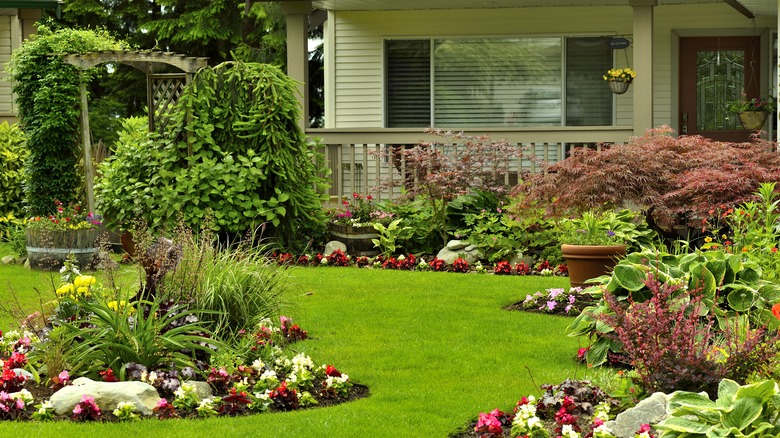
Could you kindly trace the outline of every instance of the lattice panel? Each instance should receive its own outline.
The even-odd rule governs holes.
[[[150,119],[150,130],[160,132],[164,130],[169,121],[169,114],[175,104],[181,95],[185,85],[185,74],[166,74],[164,75],[150,75],[148,80],[149,84],[151,100]]]

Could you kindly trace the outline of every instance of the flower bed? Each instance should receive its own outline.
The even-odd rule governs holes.
[[[254,333],[242,333],[243,345],[248,347],[243,357],[203,370],[169,367],[151,370],[142,365],[131,363],[122,367],[127,380],[144,382],[155,388],[161,398],[154,409],[153,416],[159,418],[201,418],[223,415],[240,415],[267,412],[295,410],[317,406],[327,406],[369,395],[366,386],[353,383],[348,376],[331,365],[326,364],[316,365],[309,356],[302,353],[291,356],[285,354],[279,346],[279,340],[290,342],[306,339],[309,334],[283,316],[278,325],[265,319]],[[13,331],[4,334],[0,333],[0,358],[4,367],[0,379],[0,419],[21,420],[123,421],[140,419],[140,414],[136,406],[126,402],[100,406],[93,396],[85,394],[72,410],[64,415],[57,415],[50,399],[53,394],[72,383],[73,377],[65,369],[51,379],[49,384],[42,383],[45,376],[37,378],[41,363],[34,360],[28,360],[28,355],[35,357],[35,349],[40,347],[40,340],[34,333]],[[201,397],[194,384],[198,376],[204,377],[214,395],[210,397]],[[113,383],[119,380],[110,367],[98,374],[104,382]],[[252,359],[247,365],[240,363]]]
[[[336,266],[343,267],[352,266],[365,268],[425,271],[469,273],[505,275],[540,275],[544,276],[567,275],[568,271],[565,265],[553,265],[546,261],[542,261],[531,266],[523,262],[512,265],[507,261],[500,261],[490,266],[485,266],[479,261],[471,264],[462,258],[456,259],[451,266],[444,261],[435,257],[409,255],[400,255],[396,257],[386,257],[381,255],[374,257],[363,256],[353,257],[338,249],[327,255],[319,253],[314,255],[306,254],[297,257],[290,253],[272,253],[271,257],[280,265],[316,266]]]

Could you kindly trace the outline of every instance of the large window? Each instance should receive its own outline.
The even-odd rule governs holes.
[[[601,77],[612,65],[612,55],[607,38],[526,37],[528,38],[389,40],[385,43],[386,67],[386,111],[388,127],[454,127],[557,126],[603,126],[612,124],[612,96]]]

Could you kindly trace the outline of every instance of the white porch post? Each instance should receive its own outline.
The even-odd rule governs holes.
[[[309,127],[309,118],[308,68],[308,17],[312,10],[311,1],[287,1],[281,2],[282,10],[286,14],[287,31],[287,74],[293,79],[301,83],[298,87],[299,93],[297,97],[302,109],[302,119],[298,122],[302,129]]]
[[[647,130],[653,127],[653,21],[654,8],[657,4],[657,0],[630,0],[629,4],[633,7],[633,57],[634,69],[638,74],[633,83],[633,109],[634,119],[633,124],[635,136],[643,136]]]

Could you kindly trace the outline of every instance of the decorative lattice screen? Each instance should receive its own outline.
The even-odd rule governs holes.
[[[148,76],[148,94],[150,101],[150,131],[162,132],[169,121],[169,114],[172,108],[181,95],[186,81],[186,75],[183,73],[172,73],[168,74],[153,74]]]

